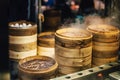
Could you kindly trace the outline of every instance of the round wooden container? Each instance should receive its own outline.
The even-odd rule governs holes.
[[[55,57],[59,65],[59,72],[63,74],[70,73],[72,73],[78,71],[89,64],[91,64],[92,48],[92,35],[88,32],[86,30],[74,28],[62,28],[64,29],[60,29],[56,31],[55,36]],[[65,72],[63,66],[65,67],[66,67],[67,71],[68,72]],[[79,69],[79,70],[76,68],[77,66]],[[60,66],[61,64],[62,66]],[[70,70],[71,69],[73,70]]]
[[[37,25],[34,23],[26,21],[18,21],[14,22],[10,22],[9,25],[9,57],[13,59],[21,59],[29,56],[33,56],[37,54]],[[32,25],[28,27],[28,26],[25,25],[30,25],[28,24]],[[21,25],[25,26],[23,27],[19,26]]]
[[[32,57],[28,57],[23,59],[19,61],[18,70],[19,68],[19,74],[20,80],[48,80],[52,77],[54,76],[55,77],[56,72],[58,65],[56,61],[52,58],[45,56],[30,56]]]
[[[113,62],[118,60],[118,56],[119,44],[119,29],[113,26],[105,24],[100,24],[96,25],[91,25],[87,27],[87,30],[91,32],[92,32],[93,36],[93,48],[92,52],[93,50],[92,55],[93,53],[92,61],[93,65],[94,65],[98,66],[106,63]]]
[[[87,30],[91,32],[93,35],[93,41],[104,42],[114,42],[119,40],[119,29],[116,27],[110,25],[102,24],[97,24],[99,25],[95,24],[97,25],[91,25],[87,27]]]
[[[38,43],[37,50],[38,55],[42,55],[47,56],[54,58],[55,54],[54,47],[55,40],[54,37],[54,33],[56,32],[43,32],[39,34],[38,37],[38,41],[37,45]]]

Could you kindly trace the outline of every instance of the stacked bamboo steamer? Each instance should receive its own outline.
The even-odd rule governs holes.
[[[91,66],[92,49],[92,34],[91,34],[87,31],[82,29],[72,28],[62,28],[64,29],[60,29],[56,31],[55,36],[55,58],[57,61],[59,65],[58,71],[62,74],[67,74],[71,73],[85,69],[90,68]]]
[[[87,30],[93,33],[93,48],[92,57],[93,55],[92,60],[92,65],[94,66],[98,66],[106,63],[113,62],[118,60],[118,56],[119,44],[119,29],[113,26],[105,24],[98,24],[94,25],[91,25],[87,27]]]
[[[24,21],[20,21],[10,22],[9,25],[9,56],[10,60],[8,61],[10,61],[10,65],[11,77],[16,78],[18,70],[17,68],[18,62],[19,60],[29,56],[32,56],[37,55],[37,25],[34,23],[26,21],[22,20]]]
[[[55,56],[54,43],[55,42],[54,35],[55,32],[43,32],[39,34],[38,37],[38,41],[37,45],[38,43],[37,47],[37,51],[38,55],[42,55],[52,57],[54,60]]]

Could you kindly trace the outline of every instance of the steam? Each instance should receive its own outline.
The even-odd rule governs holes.
[[[90,25],[95,25],[104,24],[111,25],[117,27],[119,27],[119,23],[118,25],[115,20],[113,18],[109,17],[107,17],[103,18],[97,15],[87,15],[89,16],[85,16],[83,22],[82,20],[82,24],[80,20],[81,19],[76,19],[75,22],[71,22],[73,21],[70,19],[67,20],[63,25],[59,27],[59,29],[64,28],[78,28],[85,29]]]
[[[97,15],[88,15],[90,16],[86,16],[84,20],[84,24],[87,26],[91,25],[94,24],[92,25],[102,24],[113,25],[111,26],[119,27],[119,25],[113,18],[109,17],[107,17],[103,18]]]
[[[84,20],[84,24],[86,25],[99,24],[103,24],[104,22],[104,20],[98,16],[94,15],[88,15],[90,16],[86,16]]]
[[[78,19],[77,19],[74,21],[70,19],[66,20],[67,21],[63,24],[61,24],[63,25],[59,27],[59,29],[64,28],[81,28],[85,29],[85,24],[84,23],[80,23],[82,22]]]

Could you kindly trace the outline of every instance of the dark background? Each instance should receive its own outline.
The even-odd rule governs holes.
[[[0,72],[6,70],[8,70],[8,9],[9,3],[8,5],[9,1],[10,0],[0,0]]]

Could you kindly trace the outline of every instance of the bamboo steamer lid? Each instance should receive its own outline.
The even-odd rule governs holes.
[[[60,29],[56,31],[55,36],[55,45],[59,45],[65,48],[72,48],[70,49],[74,48],[72,49],[78,48],[76,49],[80,48],[78,49],[86,47],[91,46],[92,36],[92,34],[87,31],[83,29],[75,28],[62,28],[64,29]]]
[[[91,25],[87,27],[87,30],[91,32],[92,34],[93,32],[93,39],[94,41],[107,42],[112,42],[120,40],[119,39],[119,29],[116,27],[110,25],[104,24],[97,24],[95,25]]]
[[[60,29],[56,31],[55,35],[61,38],[68,39],[69,40],[74,39],[75,40],[79,40],[88,39],[92,37],[92,34],[87,31],[83,29],[75,28],[62,28],[64,29]]]
[[[57,62],[52,58],[45,56],[30,56],[32,57],[27,57],[23,59],[20,60],[19,63],[18,67],[19,71],[19,75],[21,76],[25,76],[26,78],[31,80],[39,78],[46,78],[52,76],[53,76],[53,73],[54,75],[58,66]],[[28,62],[28,66],[27,64]],[[38,62],[35,62],[36,61]]]

